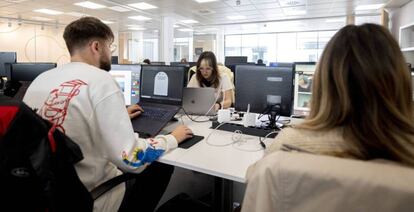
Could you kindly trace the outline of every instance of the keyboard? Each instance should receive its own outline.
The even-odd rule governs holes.
[[[144,107],[144,106],[142,107],[144,111],[140,116],[140,117],[149,118],[155,120],[163,121],[167,119],[169,119],[170,115],[172,112],[170,111],[158,108],[148,107]]]

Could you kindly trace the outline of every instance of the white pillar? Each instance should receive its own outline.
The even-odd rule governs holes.
[[[225,53],[225,40],[224,31],[221,27],[221,29],[217,31],[216,38],[216,43],[217,41],[216,48],[216,53],[217,61],[223,63],[224,65]]]
[[[160,61],[164,61],[166,64],[170,64],[171,61],[173,61],[174,53],[173,49],[174,45],[173,41],[174,37],[174,29],[173,25],[175,24],[175,17],[163,16],[161,18],[160,44]]]
[[[142,62],[145,58],[143,58],[143,32],[141,31],[133,31],[131,34],[132,41],[132,45],[130,51],[129,60],[133,62],[134,63],[138,63]]]

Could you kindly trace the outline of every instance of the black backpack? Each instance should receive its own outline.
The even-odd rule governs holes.
[[[93,211],[93,198],[79,178],[74,167],[75,164],[84,158],[78,145],[58,130],[55,130],[51,123],[43,119],[22,102],[11,101],[2,99],[0,103],[0,211]]]

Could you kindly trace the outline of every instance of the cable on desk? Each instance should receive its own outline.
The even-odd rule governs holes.
[[[204,116],[198,116],[194,119],[187,113],[183,107],[180,108],[183,110],[183,111],[185,115],[186,116],[192,121],[198,123],[202,123],[211,121],[209,119],[205,120],[200,120],[202,121],[196,120],[199,118]],[[208,113],[206,113],[207,115],[210,111],[209,109]]]
[[[266,144],[264,142],[270,135],[279,133],[279,131],[276,131],[269,133],[265,136],[263,140],[262,140],[260,136],[259,139],[260,145],[264,148],[262,149],[266,149]]]
[[[232,137],[232,142],[224,144],[213,144],[209,142],[209,139],[210,137],[217,129],[225,124],[227,124],[227,122],[222,122],[224,123],[221,123],[209,133],[205,140],[208,145],[212,146],[221,147],[228,146],[234,143],[233,138],[233,134]]]

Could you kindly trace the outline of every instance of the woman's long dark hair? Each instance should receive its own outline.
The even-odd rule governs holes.
[[[218,88],[220,84],[220,76],[218,70],[217,61],[215,56],[213,52],[208,51],[204,51],[200,56],[197,62],[197,67],[196,78],[198,82],[200,87],[205,87],[203,86]],[[199,70],[201,63],[204,60],[208,65],[208,66],[212,67],[212,74],[210,78],[208,80],[203,77],[200,70]]]

